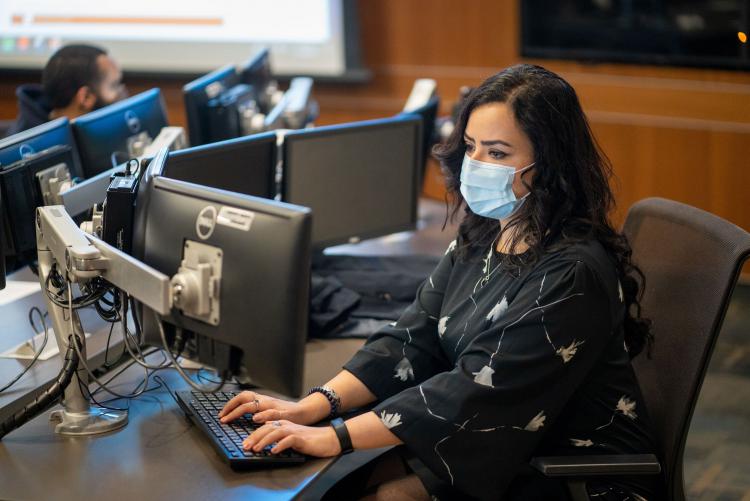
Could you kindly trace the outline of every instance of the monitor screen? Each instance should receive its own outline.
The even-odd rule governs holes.
[[[552,2],[541,0],[523,0],[521,4],[521,50],[523,56],[591,61],[605,61],[684,66],[710,67],[745,70],[750,69],[750,52],[747,45],[747,34],[750,27],[750,0],[699,1],[695,0],[670,0],[642,2],[625,1],[567,0]]]
[[[70,146],[74,162],[71,174],[75,177],[83,176],[78,150],[74,138],[71,126],[67,118],[62,117],[0,140],[0,168],[12,164],[25,157],[58,145]]]
[[[169,159],[164,168],[163,176],[192,183],[264,198],[273,198],[276,194],[275,176],[276,166],[276,133],[264,133],[190,148],[170,153]]]
[[[291,396],[298,396],[302,390],[304,350],[307,335],[310,261],[310,211],[305,208],[182,182],[164,177],[154,177],[145,226],[136,230],[145,232],[144,262],[165,274],[173,277],[191,249],[199,248],[211,265],[212,273],[219,273],[215,321],[202,321],[174,307],[170,316],[164,318],[168,339],[173,338],[169,333],[176,325],[182,329],[182,337],[191,339],[185,346],[193,345],[195,357],[202,363],[248,377],[254,384]],[[152,314],[144,314],[144,338],[148,344],[162,345]]]
[[[74,162],[71,148],[66,145],[57,145],[24,158],[0,170],[0,187],[5,207],[5,217],[8,223],[8,230],[6,234],[8,249],[5,257],[13,257],[13,268],[31,263],[36,260],[36,207],[46,205],[42,186],[38,174],[45,172],[55,176],[59,166],[64,165],[69,171]],[[50,175],[45,176],[49,179]]]
[[[208,126],[209,119],[208,112],[208,102],[238,83],[238,77],[233,65],[227,65],[184,85],[183,94],[188,124],[189,140],[190,144],[195,146],[211,142],[212,136]]]
[[[105,47],[122,66],[125,71],[194,74],[210,71],[218,62],[237,62],[246,59],[248,54],[265,47],[271,48],[271,62],[274,74],[340,77],[359,68],[359,35],[355,0],[214,0],[210,2],[189,2],[174,0],[131,0],[124,2],[90,2],[82,0],[3,0],[0,4],[0,30],[3,40],[0,67],[41,69],[54,50],[62,44],[88,42]]]
[[[155,88],[76,118],[72,123],[82,162],[84,175],[88,178],[107,170],[127,160],[131,155],[132,142],[139,139],[144,132],[151,141],[157,137],[161,129],[168,125],[165,106],[159,89]]]
[[[312,244],[317,248],[413,229],[416,222],[419,173],[421,162],[421,119],[413,114],[385,119],[359,122],[289,132],[284,136],[282,200],[311,208],[314,215]]]

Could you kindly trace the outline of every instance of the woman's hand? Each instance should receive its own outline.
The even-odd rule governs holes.
[[[249,391],[243,391],[229,401],[218,415],[222,423],[228,423],[246,414],[253,414],[253,421],[259,423],[282,419],[301,424],[310,424],[320,420],[314,409],[307,405],[296,402],[281,399]]]
[[[276,443],[269,452],[276,454],[290,448],[307,455],[318,457],[329,457],[338,455],[341,451],[340,443],[333,428],[329,426],[319,427],[312,427],[300,425],[286,420],[276,420],[268,422],[256,430],[243,441],[243,449],[259,452],[267,446]]]

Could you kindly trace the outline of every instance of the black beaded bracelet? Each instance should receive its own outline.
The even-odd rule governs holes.
[[[324,395],[329,402],[331,409],[329,415],[327,416],[329,419],[334,417],[338,414],[340,407],[340,398],[333,389],[326,386],[317,386],[310,389],[308,393],[308,396],[314,393],[320,393]]]

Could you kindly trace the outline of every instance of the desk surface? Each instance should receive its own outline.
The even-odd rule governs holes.
[[[299,466],[239,472],[233,471],[221,460],[198,430],[193,427],[163,387],[131,401],[128,425],[121,430],[96,436],[80,437],[60,437],[53,432],[46,412],[5,437],[0,444],[0,498],[5,499],[195,499],[265,499],[316,498],[340,476],[377,455],[378,451],[358,451],[338,459],[313,459]],[[420,203],[420,221],[418,231],[397,234],[355,245],[347,245],[329,249],[330,253],[392,255],[414,253],[442,254],[455,233],[455,226],[440,232],[444,214],[444,204],[423,199]],[[321,384],[334,376],[362,343],[362,339],[311,340],[306,348],[305,387]],[[20,402],[33,398],[60,370],[59,356],[38,364],[10,391],[0,396],[0,418]],[[19,321],[28,337],[31,333],[26,316],[31,305],[43,306],[41,293],[0,308],[0,349],[7,349],[25,338],[18,330]],[[94,334],[89,342],[89,357],[95,365],[101,365],[108,327],[92,312],[82,312],[83,327]],[[115,381],[121,391],[127,391],[143,378],[142,369],[133,366]],[[23,367],[19,361],[0,359],[0,383],[9,379]],[[187,386],[173,370],[166,370],[159,373],[173,391]]]
[[[0,496],[4,499],[174,499],[289,499],[295,496],[330,463],[331,459],[312,459],[299,466],[236,472],[220,459],[196,427],[192,426],[165,388],[160,388],[131,401],[128,424],[121,430],[100,435],[84,437],[61,437],[53,432],[46,413],[5,437],[0,448]],[[117,380],[120,391],[128,391],[143,378],[143,370],[134,365]],[[173,370],[158,372],[172,390],[183,389],[187,386]],[[158,384],[152,379],[148,387],[154,387]]]

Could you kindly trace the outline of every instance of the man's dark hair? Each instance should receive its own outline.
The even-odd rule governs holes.
[[[48,105],[53,109],[63,108],[69,105],[78,90],[85,85],[93,89],[100,83],[102,76],[97,60],[99,56],[108,54],[105,50],[94,46],[79,44],[81,45],[69,45],[61,48],[55,52],[47,63],[42,74],[42,81],[43,93]]]

